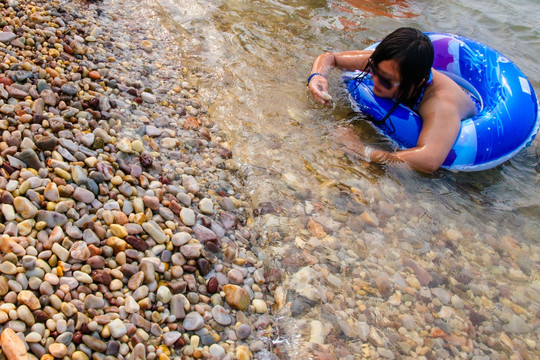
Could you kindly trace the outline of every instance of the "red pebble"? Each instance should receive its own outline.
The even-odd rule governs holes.
[[[91,79],[96,80],[100,79],[101,77],[100,73],[97,71],[90,71],[88,75]]]
[[[219,283],[216,277],[211,277],[208,282],[207,285],[207,290],[209,294],[212,294],[217,293],[219,287]]]
[[[8,85],[8,86],[13,84],[13,82],[10,78],[3,76],[1,77],[0,78],[0,84]]]

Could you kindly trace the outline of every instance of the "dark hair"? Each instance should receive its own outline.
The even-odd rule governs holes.
[[[376,48],[370,58],[376,67],[381,61],[394,59],[398,62],[400,71],[401,79],[396,99],[399,102],[409,107],[413,106],[422,88],[421,84],[429,78],[434,59],[434,51],[433,46],[429,37],[417,29],[408,27],[403,27],[394,31],[385,37]]]

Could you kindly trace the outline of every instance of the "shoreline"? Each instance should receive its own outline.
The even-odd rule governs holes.
[[[1,227],[0,316],[2,350],[8,359],[68,357],[75,359],[116,357],[138,359],[198,358],[249,359],[257,352],[271,354],[269,307],[274,303],[268,294],[263,266],[264,254],[250,251],[259,234],[248,227],[249,205],[241,192],[242,179],[237,177],[231,152],[218,125],[209,122],[186,70],[174,55],[178,51],[173,38],[159,23],[152,28],[150,18],[159,19],[152,9],[140,10],[140,4],[122,4],[122,10],[100,2],[35,2],[36,6],[10,1],[0,8],[2,14],[0,90],[2,176],[0,180]],[[143,21],[136,22],[136,15],[146,15]]]

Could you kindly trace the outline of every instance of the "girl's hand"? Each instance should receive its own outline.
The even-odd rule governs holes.
[[[332,98],[328,93],[328,83],[326,78],[321,75],[316,75],[311,78],[308,86],[308,90],[309,90],[316,101],[324,105],[330,105]]]

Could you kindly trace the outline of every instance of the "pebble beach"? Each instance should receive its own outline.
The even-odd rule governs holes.
[[[197,87],[190,82],[188,70],[176,56],[175,40],[159,26],[148,28],[139,3],[121,5],[122,11],[104,11],[102,2],[80,1],[9,1],[0,3],[0,131],[0,205],[2,222],[0,226],[0,341],[3,357],[9,359],[208,359],[250,359],[254,352],[266,352],[270,302],[261,259],[265,255],[251,251],[259,235],[247,226],[246,203],[229,146],[218,125],[211,123],[197,97]]]
[[[534,359],[540,357],[540,248],[535,223],[527,223],[518,230],[510,217],[481,221],[474,216],[489,206],[482,203],[468,208],[444,204],[427,191],[420,195],[374,176],[361,176],[363,171],[382,172],[373,164],[352,164],[343,152],[330,147],[319,157],[330,156],[339,167],[307,158],[298,168],[284,160],[294,148],[265,142],[264,136],[250,136],[260,150],[249,165],[238,165],[224,120],[209,110],[207,93],[230,85],[230,79],[210,90],[200,88],[199,79],[214,75],[182,53],[186,46],[197,47],[197,34],[179,33],[167,21],[167,11],[152,1],[25,1],[5,0],[0,5],[0,333],[0,360],[55,359],[150,359],[270,360],[287,359],[345,360],[368,359]],[[270,163],[282,187],[255,185],[252,179]]]

